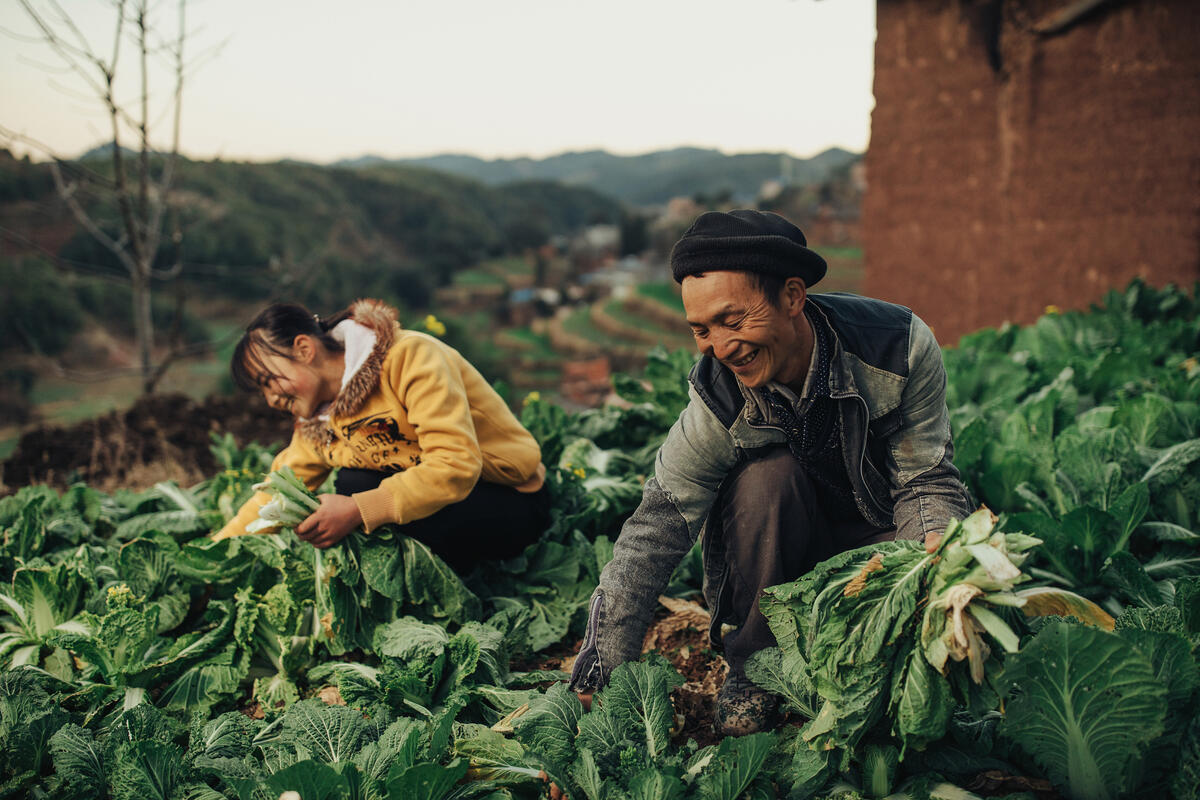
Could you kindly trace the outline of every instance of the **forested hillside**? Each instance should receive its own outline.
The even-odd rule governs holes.
[[[208,291],[242,297],[285,293],[320,305],[340,303],[349,295],[376,293],[396,296],[416,306],[424,305],[432,289],[447,282],[455,271],[483,259],[542,244],[550,235],[571,233],[590,223],[620,221],[620,204],[589,189],[529,182],[497,187],[423,168],[394,166],[357,170],[288,162],[266,164],[192,161],[180,160],[168,228],[180,230],[178,246],[163,248],[159,261],[163,269],[181,258],[184,281]],[[5,230],[4,262],[36,256],[67,269],[89,273],[122,272],[111,255],[75,225],[55,193],[48,166],[15,160],[6,153],[0,156],[0,225]],[[109,161],[100,154],[65,168],[83,183],[81,200],[116,230],[116,209],[103,207],[92,187],[105,185],[112,171]]]

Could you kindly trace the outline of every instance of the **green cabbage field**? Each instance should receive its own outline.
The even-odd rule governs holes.
[[[62,493],[32,485],[0,501],[0,797],[255,800],[371,800],[542,797],[552,784],[578,800],[790,798],[1199,798],[1200,789],[1200,297],[1136,282],[1087,312],[1049,312],[1033,325],[979,331],[945,353],[957,465],[983,510],[952,527],[933,554],[914,543],[886,543],[839,555],[763,600],[779,646],[756,655],[747,669],[755,681],[783,696],[788,717],[776,731],[700,745],[684,736],[672,696],[682,677],[658,653],[619,667],[588,713],[539,654],[579,641],[588,600],[623,520],[637,503],[657,446],[685,403],[690,354],[656,352],[642,376],[615,379],[625,403],[574,415],[531,395],[522,418],[542,444],[555,501],[553,526],[520,557],[459,577],[423,545],[388,528],[318,551],[286,531],[214,542],[208,538],[263,479],[271,452],[214,439],[221,471],[198,486],[101,493],[79,484]],[[697,549],[677,569],[666,594],[692,598],[700,593]]]

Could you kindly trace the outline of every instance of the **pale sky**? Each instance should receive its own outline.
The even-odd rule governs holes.
[[[808,157],[834,145],[861,152],[868,145],[875,30],[875,0],[610,0],[586,3],[567,0],[192,0],[186,10],[193,54],[224,40],[224,46],[189,75],[183,108],[181,150],[193,158],[272,160],[287,157],[322,163],[369,154],[395,158],[456,151],[488,158],[550,155],[570,150],[603,149],[627,155],[684,145],[718,148],[728,153],[778,150]],[[34,31],[17,0],[4,0],[0,13],[0,128],[37,140],[70,157],[111,138],[101,107],[61,70],[54,54],[17,36]],[[109,53],[112,36],[111,5],[101,0],[58,0],[89,38]],[[173,34],[177,2],[159,0],[154,11]],[[125,49],[119,67],[132,73],[138,68],[133,49]],[[37,158],[37,151],[10,141],[9,147]],[[157,120],[165,138],[170,118]]]

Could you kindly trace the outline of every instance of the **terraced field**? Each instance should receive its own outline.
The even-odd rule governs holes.
[[[536,332],[527,326],[501,329],[493,339],[509,366],[510,382],[519,388],[553,392],[558,388],[563,362],[607,355],[615,370],[635,371],[644,367],[648,352],[658,344],[670,350],[691,349],[694,343],[685,323],[683,305],[677,284],[670,281],[640,283],[627,296],[602,298],[589,305],[560,310],[556,317],[544,323],[544,331]],[[820,248],[829,263],[829,272],[818,288],[822,291],[859,291],[862,278],[862,250],[856,247]],[[532,272],[531,264],[517,259],[487,262],[476,271],[493,280],[503,279],[511,289],[527,284]],[[472,281],[483,282],[478,275]]]

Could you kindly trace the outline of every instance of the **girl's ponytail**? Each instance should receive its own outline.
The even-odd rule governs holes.
[[[349,307],[337,313],[331,317],[325,318],[314,315],[314,319],[323,333],[331,330],[343,321],[351,318],[351,311]]]

